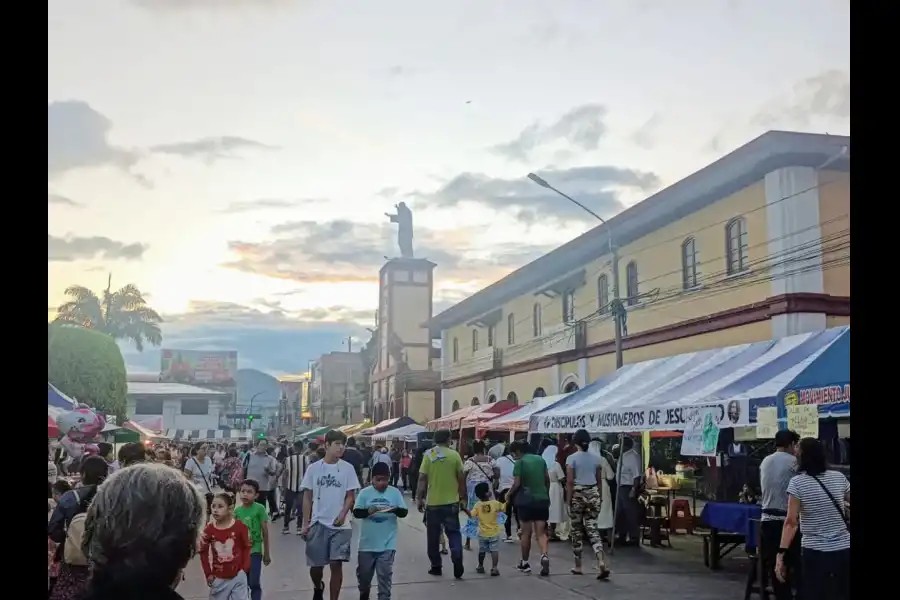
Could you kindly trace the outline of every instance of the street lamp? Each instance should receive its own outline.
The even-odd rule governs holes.
[[[528,173],[527,178],[544,188],[552,191],[578,206],[593,216],[606,226],[609,248],[612,258],[613,284],[613,295],[612,312],[614,320],[616,368],[621,368],[623,364],[621,317],[624,313],[624,308],[619,296],[619,258],[617,249],[613,241],[612,229],[607,221],[578,201],[554,187],[534,173]],[[616,501],[614,505],[614,523],[611,538],[610,552],[614,553],[616,532],[615,523],[618,515],[620,502]],[[618,485],[621,477],[622,459],[621,454],[617,462],[615,486]],[[619,435],[619,443],[620,453],[624,451],[624,432]]]
[[[252,396],[249,403],[248,418],[248,428],[252,430],[252,424],[254,419],[253,412],[253,403],[256,398],[266,392],[258,392]]]
[[[623,364],[621,313],[623,309],[619,293],[619,258],[617,248],[614,243],[612,231],[608,222],[599,215],[578,201],[554,187],[542,178],[534,173],[530,173],[526,176],[536,184],[552,191],[573,203],[606,225],[609,249],[612,256],[613,295],[612,310],[614,319],[616,368],[621,368]]]

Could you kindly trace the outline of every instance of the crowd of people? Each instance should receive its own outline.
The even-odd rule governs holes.
[[[455,579],[465,576],[464,552],[477,544],[477,572],[500,576],[499,543],[519,543],[520,556],[515,569],[530,574],[534,543],[540,576],[550,575],[549,543],[568,539],[572,553],[571,574],[582,575],[585,543],[599,580],[610,578],[608,551],[612,531],[618,532],[617,544],[638,544],[637,492],[642,473],[640,457],[630,439],[608,452],[583,429],[556,442],[545,438],[536,449],[524,441],[491,445],[476,440],[465,458],[452,448],[450,432],[443,430],[411,454],[400,449],[369,448],[334,430],[318,442],[289,444],[261,439],[253,446],[166,443],[155,447],[126,443],[114,457],[110,447],[74,463],[48,458],[48,506],[49,598],[57,600],[103,600],[107,598],[178,598],[176,588],[188,563],[198,553],[212,600],[262,600],[262,570],[272,562],[269,523],[283,517],[282,533],[287,535],[296,520],[295,534],[302,537],[315,600],[338,600],[344,580],[343,566],[354,552],[352,519],[357,520],[356,575],[361,600],[368,600],[374,581],[379,600],[390,600],[399,520],[409,517],[409,509],[400,486],[408,489],[423,519],[431,576],[442,576],[447,553]],[[779,432],[776,451],[761,466],[764,550],[777,579],[776,598],[787,599],[802,570],[807,591],[837,578],[839,592],[849,585],[848,569],[849,525],[827,515],[830,496],[835,510],[849,504],[849,484],[842,474],[825,468],[824,452],[817,440],[799,440],[790,432]],[[613,501],[620,501],[619,522],[613,528]]]

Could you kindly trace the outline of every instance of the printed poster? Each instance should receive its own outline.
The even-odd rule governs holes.
[[[681,454],[685,456],[715,456],[719,434],[719,426],[717,422],[717,408],[705,408],[691,413],[687,423],[682,437]]]
[[[787,428],[797,433],[801,438],[818,438],[819,429],[819,417],[818,406],[813,404],[800,404],[786,406],[787,418]]]
[[[779,429],[777,411],[777,407],[761,407],[757,409],[757,414],[756,437],[759,439],[773,439]]]

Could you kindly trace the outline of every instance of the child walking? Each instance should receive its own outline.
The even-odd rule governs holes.
[[[478,521],[478,532],[479,547],[477,573],[485,574],[484,562],[486,555],[490,552],[492,563],[492,567],[490,571],[490,576],[499,576],[498,568],[501,516],[506,508],[504,504],[492,498],[491,489],[487,482],[480,482],[475,487],[474,491],[477,501],[471,511],[471,516]]]
[[[234,517],[234,498],[231,493],[221,492],[214,496],[211,505],[211,521],[204,530],[200,551],[201,564],[210,589],[210,600],[247,600],[250,594],[248,576],[251,566],[251,547],[250,534],[246,525]]]
[[[399,489],[389,484],[392,469],[385,463],[378,462],[372,466],[371,484],[360,492],[354,505],[353,516],[360,520],[360,536],[358,550],[357,576],[360,593],[360,600],[369,600],[372,577],[377,576],[378,600],[390,600],[392,585],[392,571],[396,548],[396,538],[398,526],[397,519],[407,517],[408,511],[404,498]]]
[[[252,479],[246,479],[241,483],[239,495],[240,505],[234,510],[234,516],[246,526],[249,531],[251,544],[250,559],[250,566],[248,576],[248,582],[250,590],[250,600],[261,600],[262,596],[261,581],[261,574],[263,565],[267,566],[271,563],[268,524],[269,519],[265,507],[257,502],[259,494],[259,483]]]

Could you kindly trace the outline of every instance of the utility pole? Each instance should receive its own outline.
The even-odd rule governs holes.
[[[534,173],[530,173],[526,176],[535,183],[560,195],[593,216],[606,226],[609,250],[612,258],[612,271],[613,283],[612,287],[613,299],[609,306],[614,320],[615,351],[616,369],[621,368],[623,364],[622,335],[622,324],[625,314],[625,306],[620,297],[619,276],[619,260],[618,249],[613,240],[612,230],[607,221],[584,205],[556,188]]]

